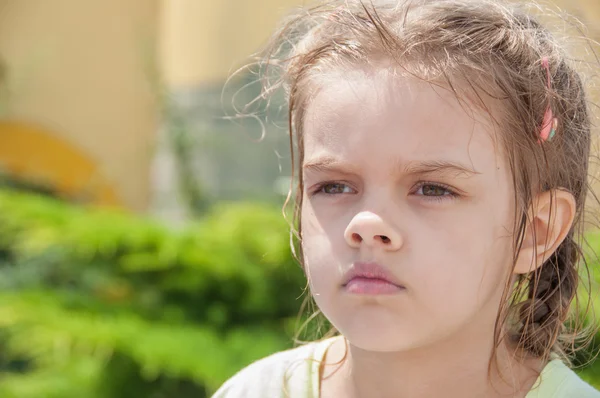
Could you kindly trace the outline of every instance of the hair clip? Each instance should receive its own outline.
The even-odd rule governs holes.
[[[542,128],[540,132],[540,142],[546,142],[551,140],[555,136],[558,123],[557,118],[553,117],[553,113],[549,106],[545,112],[542,124]]]
[[[538,141],[539,143],[546,142],[550,141],[555,136],[558,125],[558,121],[556,117],[555,118],[549,103],[544,115],[540,132],[540,137]],[[543,56],[542,61],[542,66],[546,69],[547,77],[547,83],[548,89],[551,89],[551,78],[548,58]]]

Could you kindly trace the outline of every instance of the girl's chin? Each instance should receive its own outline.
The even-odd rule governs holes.
[[[396,352],[410,350],[422,346],[425,341],[426,337],[424,333],[420,333],[416,330],[404,330],[400,327],[388,324],[365,323],[363,324],[356,324],[338,328],[338,330],[348,341],[353,346],[361,350],[375,352]]]
[[[407,341],[398,341],[397,336],[393,338],[389,337],[386,339],[378,338],[371,336],[359,336],[354,338],[347,338],[349,344],[358,349],[364,351],[386,353],[399,352],[406,351],[414,347]]]

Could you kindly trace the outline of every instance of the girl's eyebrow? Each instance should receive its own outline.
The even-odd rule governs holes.
[[[467,178],[481,173],[476,171],[472,168],[457,162],[444,160],[436,161],[412,161],[401,167],[397,168],[405,174],[410,174],[414,175],[423,174],[449,174],[457,177],[461,176]],[[353,170],[352,165],[330,156],[325,156],[312,159],[304,163],[303,169],[317,172],[336,171],[351,174]]]
[[[342,168],[343,167],[343,163],[333,157],[329,156],[324,156],[322,157],[318,157],[309,161],[304,162],[303,169],[318,171],[326,171],[326,170]]]
[[[426,174],[439,173],[450,174],[456,177],[471,177],[475,175],[482,174],[472,168],[457,162],[442,160],[437,161],[428,161],[410,162],[402,168],[404,173],[411,174]]]
[[[305,171],[313,172],[318,173],[335,172],[348,175],[355,174],[356,168],[350,163],[341,160],[335,157],[331,156],[322,156],[310,160],[304,163],[302,167]]]

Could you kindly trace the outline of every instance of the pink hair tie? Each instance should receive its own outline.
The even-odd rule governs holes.
[[[549,104],[544,115],[540,132],[540,137],[538,141],[540,143],[550,141],[555,135],[558,124],[558,120],[554,116],[551,108]],[[542,61],[542,66],[546,69],[547,75],[547,83],[548,89],[551,89],[551,77],[548,58],[543,56]]]

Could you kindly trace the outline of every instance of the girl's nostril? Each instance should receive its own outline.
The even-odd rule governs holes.
[[[355,233],[353,233],[352,236],[352,240],[359,243],[362,242],[362,238],[359,234]]]
[[[390,240],[387,236],[381,235],[379,235],[380,240],[381,238],[382,243],[388,244],[389,242],[390,244]]]

